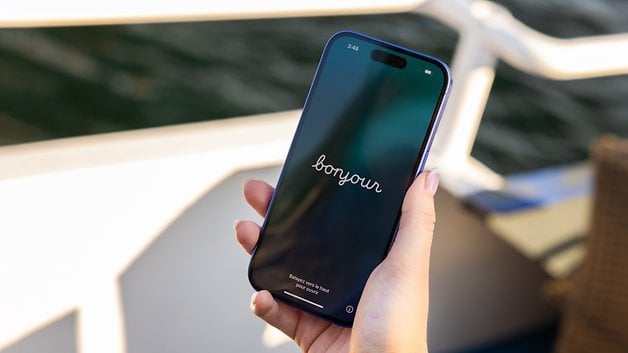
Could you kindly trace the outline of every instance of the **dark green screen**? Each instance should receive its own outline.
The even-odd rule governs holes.
[[[352,323],[355,310],[347,309],[348,304],[355,309],[368,276],[384,257],[393,238],[404,194],[426,156],[427,142],[449,82],[446,66],[436,60],[349,32],[342,32],[331,38],[326,47],[268,213],[250,267],[250,281],[256,289],[269,289],[274,296],[291,304],[339,324],[348,325]],[[376,49],[403,58],[408,63],[402,68],[373,60],[371,53]]]

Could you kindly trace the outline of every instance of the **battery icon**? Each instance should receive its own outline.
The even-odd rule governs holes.
[[[432,71],[428,69],[425,69],[424,72],[425,74],[430,75],[432,74]]]

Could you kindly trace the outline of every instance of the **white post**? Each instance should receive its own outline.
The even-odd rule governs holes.
[[[110,281],[94,281],[86,285],[85,294],[82,296],[83,300],[79,307],[78,329],[78,351],[81,353],[126,353],[126,344],[125,329],[123,311],[121,296],[117,279]]]
[[[484,40],[484,30],[480,21],[474,19],[474,2],[450,2],[446,7],[442,2],[430,1],[425,4],[425,8],[419,8],[417,12],[427,12],[439,18],[446,17],[449,25],[458,29],[460,36],[452,64],[453,84],[447,108],[444,113],[439,131],[432,147],[432,160],[443,173],[443,181],[448,189],[458,196],[463,196],[479,189],[497,189],[503,184],[503,178],[470,156],[471,152],[493,82],[497,60]]]

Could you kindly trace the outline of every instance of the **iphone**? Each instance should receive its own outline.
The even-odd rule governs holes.
[[[342,326],[351,326],[363,288],[371,272],[385,257],[394,239],[404,194],[425,163],[451,84],[450,71],[444,63],[432,57],[354,32],[345,31],[335,34],[325,46],[294,137],[262,227],[259,240],[249,265],[249,279],[254,288],[269,290],[276,299]]]

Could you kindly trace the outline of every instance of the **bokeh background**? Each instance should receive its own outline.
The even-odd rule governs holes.
[[[167,125],[294,109],[302,106],[322,48],[329,36],[339,30],[350,29],[388,40],[441,58],[450,63],[457,36],[455,32],[430,19],[410,14],[241,21],[4,30],[0,30],[0,145]],[[494,85],[472,154],[499,173],[511,173],[586,159],[591,140],[605,132],[628,137],[628,76],[560,82],[529,76],[500,62]],[[546,34],[562,38],[628,32],[628,2],[621,0],[533,0],[501,1],[502,4],[527,25]]]

